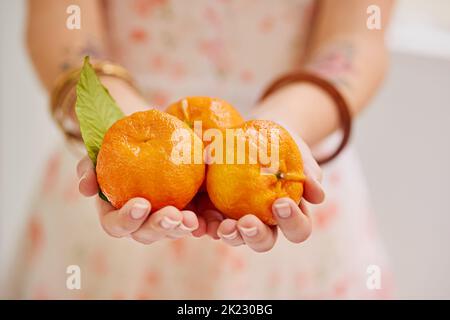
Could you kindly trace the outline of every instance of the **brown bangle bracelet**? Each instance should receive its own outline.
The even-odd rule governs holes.
[[[316,85],[328,93],[335,103],[339,114],[343,136],[341,142],[336,150],[329,155],[317,160],[320,165],[326,164],[338,156],[348,143],[351,134],[352,122],[351,116],[348,104],[342,95],[332,83],[314,74],[303,71],[294,71],[296,72],[289,73],[278,78],[265,89],[259,100],[261,102],[274,92],[289,84],[297,82],[308,82]]]

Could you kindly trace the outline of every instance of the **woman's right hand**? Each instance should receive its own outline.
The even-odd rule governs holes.
[[[112,205],[107,202],[102,200],[98,195],[99,189],[95,172],[90,158],[86,156],[77,164],[77,173],[80,180],[79,185],[80,193],[87,197],[96,196],[97,208],[101,225],[106,232],[111,236],[119,238],[124,237],[130,237],[138,242],[145,244],[150,244],[156,241],[166,238],[175,239],[184,237],[194,232],[194,235],[199,236],[200,229],[204,229],[204,221],[196,215],[193,211],[187,210],[179,210],[171,205],[154,212],[150,216],[151,207],[151,203],[147,200],[143,198],[135,198],[131,199],[120,209],[115,209]]]

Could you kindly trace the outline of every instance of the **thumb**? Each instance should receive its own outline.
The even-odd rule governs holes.
[[[89,197],[98,194],[98,187],[96,175],[94,169],[92,162],[88,156],[86,156],[77,164],[77,174],[79,178],[79,190],[82,195]]]

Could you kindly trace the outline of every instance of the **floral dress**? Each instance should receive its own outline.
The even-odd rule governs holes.
[[[324,184],[327,194],[326,202],[312,209],[313,233],[304,244],[292,244],[280,236],[273,250],[266,253],[255,253],[245,246],[231,247],[207,237],[166,240],[146,246],[126,238],[118,239],[108,236],[100,226],[93,199],[86,199],[79,194],[75,167],[79,158],[64,145],[51,156],[41,185],[32,204],[26,234],[10,279],[13,284],[5,295],[19,298],[44,299],[48,298],[67,299],[253,299],[386,298],[392,293],[391,277],[375,227],[366,188],[357,158],[351,145],[334,161],[324,167]],[[152,107],[161,107],[186,95],[206,95],[220,97],[229,101],[246,115],[266,84],[277,75],[288,71],[300,63],[315,3],[307,0],[260,1],[216,0],[174,1],[162,0],[106,1],[105,11],[115,59],[133,74]],[[81,273],[81,289],[67,288],[68,268],[71,264],[78,266]],[[381,285],[375,288],[368,284],[373,265],[380,271]],[[332,137],[323,147],[334,146]]]

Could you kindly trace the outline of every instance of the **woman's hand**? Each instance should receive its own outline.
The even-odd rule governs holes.
[[[96,196],[97,206],[100,222],[104,230],[110,235],[117,238],[126,237],[130,237],[138,242],[145,244],[150,244],[156,241],[166,238],[176,239],[189,235],[199,227],[199,220],[194,212],[187,210],[179,210],[172,206],[165,207],[153,213],[149,216],[151,209],[151,203],[147,200],[143,198],[137,198],[131,199],[120,209],[116,209],[108,203],[102,200],[98,195],[99,190],[96,175],[91,160],[86,156],[77,164],[77,173],[80,180],[79,185],[79,189],[82,194],[87,197]],[[205,225],[204,220],[201,225]]]
[[[281,198],[276,200],[272,206],[272,211],[274,216],[277,221],[279,227],[274,227],[269,227],[253,214],[247,214],[238,220],[230,219],[224,219],[222,215],[211,203],[205,192],[199,199],[196,211],[200,212],[206,223],[202,233],[205,232],[214,239],[221,239],[226,243],[232,246],[239,246],[245,244],[256,252],[264,252],[270,250],[275,244],[277,237],[277,229],[279,228],[286,238],[293,243],[300,243],[306,240],[310,235],[312,230],[311,221],[308,209],[308,203],[317,204],[321,203],[326,197],[321,185],[322,175],[322,171],[312,155],[310,149],[302,139],[296,139],[302,154],[304,165],[304,172],[307,178],[304,185],[304,189],[303,198],[298,206],[291,198]]]

